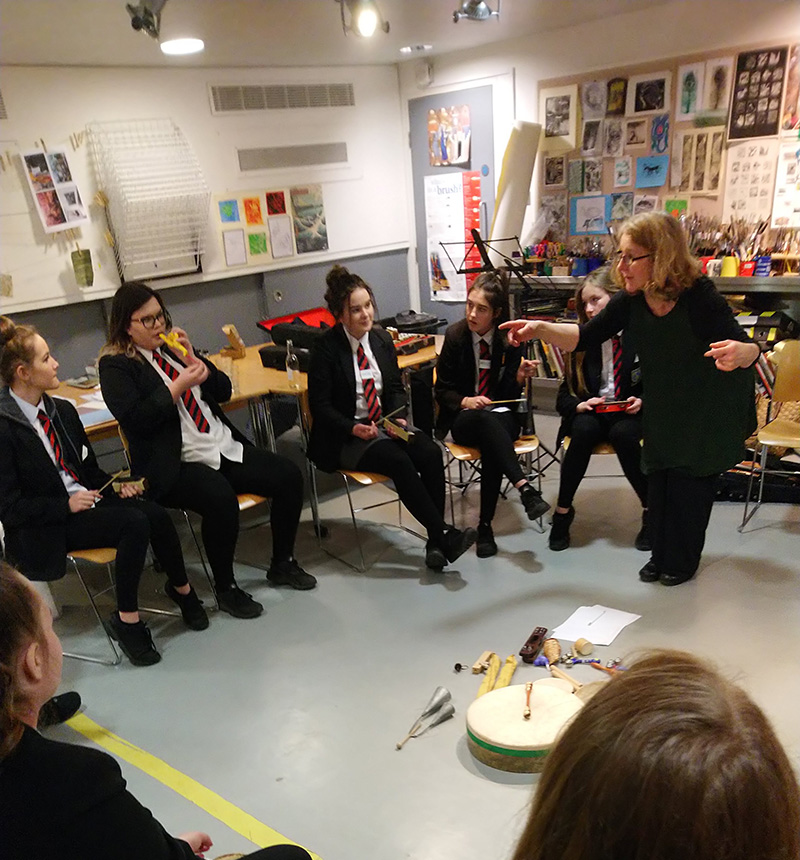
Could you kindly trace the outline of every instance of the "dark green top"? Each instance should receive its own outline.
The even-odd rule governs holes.
[[[752,367],[727,372],[718,370],[712,359],[703,357],[712,342],[729,339],[752,342],[737,323],[729,307],[708,278],[701,277],[679,297],[674,308],[666,316],[658,317],[649,309],[643,294],[629,295],[622,291],[613,295],[605,309],[582,327],[578,350],[602,342],[623,329],[629,334],[640,359],[643,391],[643,436],[642,469],[646,473],[669,468],[681,469],[696,477],[718,474],[733,466],[742,458],[745,440],[756,427],[755,402],[755,379]]]

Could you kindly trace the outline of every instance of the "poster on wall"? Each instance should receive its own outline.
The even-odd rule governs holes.
[[[471,244],[471,230],[480,226],[480,207],[473,205],[476,182],[480,199],[480,177],[478,171],[464,173],[450,173],[443,175],[425,175],[424,182],[429,288],[431,300],[463,302],[467,299],[467,275],[457,273],[457,268]],[[451,245],[456,253],[446,253],[441,244]]]
[[[726,221],[732,218],[737,218],[751,221],[769,219],[772,211],[773,193],[775,182],[775,167],[778,155],[778,141],[774,139],[762,139],[736,143],[728,149],[725,180],[725,191],[722,218]]]
[[[702,100],[704,88],[705,64],[701,62],[680,66],[678,70],[677,87],[675,106],[675,122],[680,122],[693,120],[698,112],[702,107]]]
[[[607,233],[607,224],[610,219],[611,203],[611,196],[582,196],[570,198],[570,236],[603,234]]]
[[[722,116],[726,116],[731,94],[734,62],[733,57],[722,57],[707,61],[705,71],[702,107],[706,110]]]
[[[683,193],[718,193],[721,187],[725,136],[723,127],[680,132],[676,135],[673,145],[673,158],[671,170],[671,186]]]
[[[628,80],[626,111],[626,116],[633,116],[657,114],[669,111],[671,73],[667,71],[662,71],[633,76]]]
[[[777,167],[771,227],[800,228],[800,141],[796,140],[790,143],[784,143],[780,144]]]
[[[728,136],[730,140],[747,139],[774,135],[778,133],[780,122],[780,111],[788,47],[777,47],[745,52],[738,55],[737,60]]]
[[[669,156],[665,155],[652,156],[640,157],[636,159],[635,188],[655,187],[659,187],[665,184],[668,178]]]
[[[58,150],[49,152],[33,151],[22,154],[27,179],[38,215],[45,232],[49,234],[71,229],[89,223],[88,212],[77,186],[73,179],[65,150]]]
[[[429,164],[434,167],[455,165],[468,166],[470,161],[471,128],[470,107],[466,104],[461,105],[428,110],[427,126],[429,157]]]
[[[800,45],[792,45],[789,51],[784,108],[781,123],[781,132],[786,135],[791,135],[800,128]]]
[[[328,249],[328,239],[321,185],[317,184],[291,188],[290,193],[295,239],[298,254],[324,251]]]
[[[539,117],[544,119],[544,133],[541,140],[540,149],[545,152],[562,152],[574,149],[576,145],[578,102],[578,86],[575,84],[567,86],[543,89],[539,93]]]

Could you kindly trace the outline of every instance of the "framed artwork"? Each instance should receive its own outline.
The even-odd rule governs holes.
[[[705,70],[702,106],[704,110],[726,115],[731,95],[734,62],[733,57],[723,57],[707,61]]]
[[[609,219],[611,202],[609,197],[600,195],[586,197],[580,196],[570,197],[570,236],[584,235],[606,234],[607,230],[607,223]]]
[[[578,159],[569,161],[568,166],[568,190],[570,194],[582,194],[584,190],[584,165],[582,160]]]
[[[565,168],[566,156],[547,156],[545,160],[543,179],[543,184],[545,188],[564,188],[566,179],[565,174],[566,166]]]
[[[662,71],[633,76],[628,81],[626,109],[626,116],[632,116],[657,114],[669,111],[671,73],[667,71]]]
[[[646,117],[641,119],[625,120],[625,131],[624,136],[626,149],[643,149],[647,147],[648,143],[649,121]]]
[[[614,178],[613,180],[614,188],[629,187],[633,185],[632,162],[632,158],[629,156],[614,160]]]
[[[602,142],[602,130],[603,122],[600,120],[585,120],[583,123],[581,143],[581,154],[585,156],[592,156],[601,154]]]
[[[689,130],[678,134],[673,145],[673,157],[671,173],[671,184],[680,193],[718,193],[721,187],[725,137],[724,128],[714,127],[707,129]]]
[[[582,116],[584,120],[595,119],[601,119],[605,116],[607,107],[607,82],[604,80],[594,80],[581,84],[581,102]]]
[[[640,157],[636,159],[636,166],[635,187],[640,188],[659,187],[666,184],[668,176],[669,156],[665,155]]]
[[[606,116],[621,116],[625,115],[626,98],[628,82],[626,78],[613,78],[608,81],[607,86],[607,99]]]
[[[733,95],[729,121],[728,136],[730,141],[776,135],[779,129],[781,116],[780,112],[788,50],[785,46],[740,53],[737,58]]]
[[[701,62],[680,66],[678,70],[677,89],[675,107],[675,122],[680,122],[693,120],[697,112],[704,107],[702,100],[704,91],[705,63]]]
[[[562,152],[571,150],[576,148],[578,102],[578,88],[576,84],[566,86],[543,89],[539,91],[539,116],[545,129],[541,140],[540,149],[545,152]]]
[[[604,121],[603,132],[603,156],[608,157],[617,157],[623,155],[624,144],[622,120],[618,118],[609,118]]]

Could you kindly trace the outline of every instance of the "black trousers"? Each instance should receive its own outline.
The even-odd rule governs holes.
[[[456,417],[451,429],[453,439],[457,444],[479,448],[481,452],[480,523],[490,524],[494,516],[504,475],[514,485],[525,477],[514,450],[514,443],[520,432],[519,422],[513,413],[482,410],[462,410]]]
[[[223,459],[218,470],[200,463],[182,463],[177,482],[159,501],[166,506],[197,512],[202,518],[201,534],[217,589],[224,590],[234,584],[233,560],[239,529],[240,514],[236,494],[249,492],[271,498],[272,561],[284,561],[292,557],[303,500],[303,477],[298,467],[288,458],[245,444],[242,464]]]
[[[641,420],[636,416],[623,413],[612,413],[598,414],[588,412],[575,415],[568,431],[570,442],[561,466],[558,502],[559,507],[567,508],[571,506],[579,485],[585,475],[594,446],[601,442],[609,442],[613,447],[624,473],[640,500],[643,507],[647,507],[648,482],[641,470],[641,448],[640,441],[642,437]]]
[[[306,850],[298,846],[286,844],[281,844],[260,849],[244,856],[243,860],[310,860],[310,856]]]
[[[365,444],[365,450],[358,459],[356,469],[385,475],[392,480],[401,501],[409,511],[426,529],[430,541],[439,541],[446,527],[444,519],[445,491],[444,467],[441,449],[434,441],[423,433],[419,432],[410,444],[398,439],[384,438]]]
[[[136,499],[121,499],[115,495],[102,498],[92,509],[71,514],[67,519],[67,551],[112,546],[116,548],[115,578],[118,609],[123,612],[133,612],[138,610],[138,587],[149,544],[173,586],[179,587],[188,583],[179,538],[169,514],[161,505],[151,501]]]
[[[717,475],[694,477],[679,469],[666,469],[652,472],[648,476],[648,494],[649,524],[652,547],[652,558],[658,571],[662,572],[693,575],[699,566],[714,499]]]

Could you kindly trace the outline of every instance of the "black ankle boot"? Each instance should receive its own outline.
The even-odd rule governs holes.
[[[548,541],[549,548],[554,551],[561,551],[567,549],[570,545],[570,537],[569,530],[575,515],[574,509],[571,505],[567,513],[554,512],[552,519],[552,525]]]

